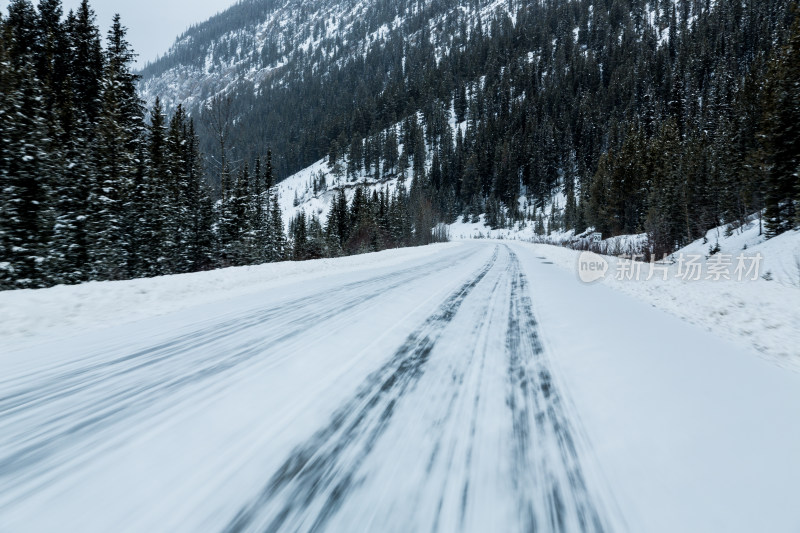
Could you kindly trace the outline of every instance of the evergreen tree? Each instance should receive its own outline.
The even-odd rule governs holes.
[[[764,95],[764,117],[762,123],[762,140],[765,158],[766,176],[766,222],[769,235],[777,235],[791,228],[795,222],[796,210],[795,201],[800,190],[800,16],[797,16],[787,43],[776,55],[769,67]]]
[[[389,131],[385,138],[384,151],[383,150],[384,171],[390,175],[394,175],[399,159],[397,135],[394,126]]]
[[[215,220],[210,188],[205,181],[201,154],[199,148],[199,139],[192,119],[188,119],[184,132],[185,174],[185,205],[188,225],[183,241],[186,248],[184,254],[189,272],[207,270],[214,266],[215,239],[214,228]]]
[[[308,220],[306,230],[305,259],[316,259],[330,257],[330,252],[324,230],[319,220],[316,216],[311,216]]]
[[[207,235],[202,236],[198,234],[202,219],[198,212],[206,200],[201,197],[208,194],[203,185],[203,167],[193,120],[187,117],[183,107],[179,104],[169,122],[166,138],[166,150],[169,169],[168,173],[169,181],[167,188],[172,198],[167,209],[169,232],[173,234],[171,247],[167,256],[173,272],[189,272],[195,269],[195,264],[207,264],[208,244],[201,245],[200,242],[208,243],[212,239]]]
[[[271,150],[267,150],[267,157],[265,169],[264,181],[265,191],[269,191],[273,186],[275,182],[273,169],[272,158],[272,154]]]
[[[301,261],[307,259],[308,238],[305,211],[300,211],[290,223],[290,231],[292,243],[292,259],[296,261]]]
[[[51,253],[58,266],[58,278],[52,281],[60,283],[76,283],[89,279],[89,238],[87,229],[90,165],[85,148],[75,135],[77,118],[68,92],[60,118],[62,129],[60,139],[62,159],[57,181],[53,187],[54,206],[56,218],[51,245]],[[138,271],[127,269],[133,275],[138,275]],[[132,253],[128,253],[129,260],[136,256]]]
[[[256,158],[253,172],[250,199],[251,204],[249,209],[250,217],[250,221],[249,225],[251,233],[250,239],[252,244],[251,256],[253,261],[259,263],[267,262],[267,253],[270,227],[268,218],[269,212],[269,207],[266,203],[266,199],[264,189],[264,181],[262,177],[261,161],[260,158]]]
[[[147,129],[147,172],[144,178],[144,190],[140,201],[144,204],[140,212],[139,227],[147,245],[142,256],[144,271],[148,275],[157,275],[167,273],[169,266],[166,254],[171,254],[175,236],[169,233],[171,221],[167,220],[169,213],[169,201],[173,196],[170,190],[170,176],[167,156],[166,121],[160,99],[156,98],[154,105],[150,113],[150,123]]]
[[[229,266],[241,266],[249,263],[250,259],[251,244],[249,240],[251,233],[249,225],[250,221],[249,210],[250,204],[249,181],[249,170],[247,164],[237,173],[234,188],[223,202],[224,217],[220,219],[219,228],[221,238],[223,259]]]
[[[685,182],[682,177],[680,153],[680,140],[677,126],[674,120],[669,120],[663,126],[651,145],[650,154],[652,161],[652,184],[650,190],[649,207],[645,224],[652,253],[657,257],[672,253],[677,246],[686,243],[688,232],[686,224],[686,197]]]
[[[73,101],[77,107],[77,116],[80,123],[80,133],[85,143],[93,141],[94,133],[94,126],[97,122],[102,104],[101,98],[104,68],[104,62],[99,28],[95,24],[95,14],[89,4],[88,0],[82,0],[77,12],[73,15],[69,16],[66,22],[71,61],[68,67],[72,84]]]
[[[466,114],[468,106],[468,101],[466,91],[466,86],[463,84],[461,84],[456,94],[454,102],[454,108],[456,119],[458,123],[464,122],[466,118]]]
[[[271,247],[271,261],[281,261],[285,259],[287,255],[286,245],[287,246],[284,230],[283,217],[278,196],[273,193],[271,203],[270,219],[272,227],[271,236],[272,240]]]
[[[89,201],[91,213],[89,230],[92,236],[91,257],[94,279],[121,279],[129,276],[128,268],[129,262],[128,253],[140,253],[139,249],[132,250],[129,236],[137,230],[134,218],[125,214],[136,211],[132,204],[138,202],[134,188],[134,175],[136,171],[136,158],[143,129],[143,111],[135,86],[136,76],[131,73],[130,66],[135,57],[125,39],[126,31],[117,15],[109,32],[102,89],[102,103],[96,128],[94,148],[95,158]]]
[[[6,288],[46,286],[50,281],[48,265],[53,213],[51,207],[51,187],[56,173],[50,153],[46,149],[49,144],[47,122],[40,104],[42,100],[41,86],[35,75],[36,39],[36,15],[31,4],[23,0],[14,0],[9,7],[9,17],[3,30],[2,45],[0,49],[0,85],[3,89],[3,103],[0,109],[3,120],[3,139],[0,155],[0,188],[2,192],[2,214],[0,218],[0,249],[3,259],[1,284]]]
[[[343,191],[339,191],[332,203],[326,227],[326,234],[337,252],[343,251],[349,237],[349,232],[350,222],[346,197]]]

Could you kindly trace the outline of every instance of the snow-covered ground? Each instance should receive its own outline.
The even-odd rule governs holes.
[[[670,313],[730,341],[753,350],[780,366],[800,372],[800,288],[762,279],[724,280],[706,279],[707,269],[704,264],[700,281],[679,276],[680,263],[668,266],[666,282],[662,269],[657,266],[650,280],[650,264],[631,265],[630,261],[604,256],[609,265],[607,275],[599,283],[630,295],[646,303]],[[580,252],[555,246],[530,244],[541,256],[578,276]],[[731,272],[736,268],[738,262],[734,259]],[[759,247],[753,247],[752,253],[758,253]],[[641,269],[641,274],[636,274],[635,269]],[[633,270],[633,279],[629,279]]]
[[[800,527],[795,495],[800,472],[797,415],[800,410],[800,376],[761,359],[740,342],[732,343],[626,294],[624,282],[584,283],[576,276],[573,251],[512,241],[475,240],[336,260],[232,270],[158,279],[14,293],[15,306],[4,300],[3,316],[36,314],[36,302],[63,302],[69,289],[82,296],[83,318],[28,327],[25,340],[0,353],[0,530],[9,532],[80,531],[516,531],[791,532]],[[115,294],[124,306],[165,307],[83,329],[77,327],[99,317]],[[767,311],[756,306],[750,307],[750,319],[765,319]],[[791,287],[761,280],[765,287]],[[136,300],[139,283],[147,295]]]
[[[680,255],[702,255],[706,262],[713,248],[718,244],[719,250],[717,254],[725,256],[737,256],[743,253],[748,255],[757,253],[762,255],[761,274],[770,280],[786,286],[800,289],[800,231],[790,231],[770,239],[766,239],[757,219],[752,219],[747,225],[728,232],[724,226],[710,230],[703,239],[698,240],[680,250],[674,255],[673,260]]]
[[[730,232],[724,226],[710,230],[706,236],[679,250],[668,259],[669,266],[666,275],[660,265],[652,272],[649,263],[632,264],[613,255],[629,256],[631,250],[641,249],[646,241],[646,235],[625,235],[604,240],[601,244],[608,270],[604,278],[598,281],[637,298],[734,342],[749,347],[780,366],[800,372],[800,237],[800,231],[791,231],[771,239],[763,236],[757,217],[747,224]],[[451,239],[460,240],[489,239],[527,242],[550,261],[577,274],[581,252],[558,246],[538,243],[531,222],[524,227],[492,230],[485,225],[482,217],[479,223],[458,222],[449,226]],[[572,233],[555,233],[545,237],[555,242],[571,240]],[[741,262],[744,268],[740,277],[736,271]],[[719,277],[712,272],[715,267],[723,274]],[[758,267],[745,276],[752,266]]]
[[[519,239],[524,240],[531,239],[535,236],[533,224],[529,224],[522,228],[519,227],[511,229],[492,229],[485,224],[485,215],[480,215],[478,222],[466,221],[461,216],[456,223],[448,225],[450,238],[455,240],[472,239]]]
[[[0,291],[0,337],[6,347],[39,342],[54,337],[83,334],[87,331],[163,315],[292,283],[299,283],[344,272],[353,272],[404,263],[412,259],[429,257],[454,244],[443,243],[431,246],[381,252],[334,259],[323,259],[301,262],[286,262],[220,269],[214,271],[111,282],[91,282],[78,285],[64,285],[42,290]]]

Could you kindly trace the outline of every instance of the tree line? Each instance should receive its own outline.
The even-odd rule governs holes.
[[[293,221],[288,239],[275,183],[272,152],[248,162],[234,161],[228,156],[230,117],[224,101],[218,100],[201,113],[205,129],[216,132],[220,158],[208,158],[202,153],[196,121],[180,105],[168,116],[158,98],[148,110],[137,92],[137,75],[131,70],[135,55],[126,39],[126,29],[116,15],[103,45],[94,14],[87,0],[64,16],[60,0],[40,0],[36,7],[28,0],[12,0],[6,17],[0,15],[0,222],[0,289],[34,288],[96,280],[114,280],[180,273],[285,260],[333,256],[431,242],[436,236],[428,230],[435,224],[421,193],[401,187],[390,196],[385,190],[372,198],[359,187],[350,205],[342,191],[325,230],[324,246],[318,246],[319,221]]]
[[[64,17],[59,0],[41,0],[36,8],[27,0],[12,0],[6,17],[0,16],[0,208],[0,289],[31,288],[93,280],[113,280],[206,270],[215,267],[277,261],[289,256],[278,199],[269,191],[273,181],[269,152],[264,170],[257,159],[252,173],[245,165],[219,192],[209,185],[194,120],[180,106],[167,118],[159,100],[148,111],[139,96],[131,66],[135,57],[118,16],[114,18],[103,48],[93,12],[87,1]]]
[[[298,260],[333,257],[378,251],[389,248],[424,245],[448,240],[447,229],[441,226],[435,229],[437,218],[428,196],[429,191],[423,191],[418,180],[413,182],[409,191],[405,185],[405,178],[399,177],[395,190],[390,190],[388,186],[372,189],[362,182],[355,186],[352,198],[349,202],[344,188],[332,189],[333,195],[326,223],[322,223],[316,215],[308,215],[302,210],[290,221],[289,232],[293,244],[292,258]]]

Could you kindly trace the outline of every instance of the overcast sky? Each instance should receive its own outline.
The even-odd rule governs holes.
[[[134,49],[139,55],[139,67],[143,65],[166,52],[179,34],[193,24],[206,20],[213,15],[234,4],[236,0],[89,0],[97,16],[97,21],[104,39],[115,13],[120,13],[123,23],[129,30],[128,38]],[[82,0],[62,0],[65,14],[71,9],[76,10]],[[7,14],[8,0],[0,0],[3,14]],[[32,1],[37,4],[37,0]]]

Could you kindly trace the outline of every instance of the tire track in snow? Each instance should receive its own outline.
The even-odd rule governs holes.
[[[227,320],[208,329],[202,329],[150,347],[97,363],[83,365],[67,370],[56,368],[43,377],[36,374],[3,381],[4,390],[11,390],[0,398],[0,428],[8,442],[0,456],[0,485],[17,486],[28,485],[28,489],[15,491],[15,499],[21,498],[67,468],[75,468],[94,455],[103,444],[94,438],[105,429],[144,412],[160,400],[185,388],[216,377],[252,361],[262,361],[276,345],[308,332],[310,325],[319,325],[420,277],[436,273],[450,265],[450,255],[412,267],[347,284],[328,292],[279,304]],[[213,349],[213,344],[232,338],[243,331],[279,321],[283,327],[269,329],[261,338],[221,349]],[[71,457],[68,465],[51,461],[58,455]],[[0,508],[13,502],[0,500]],[[20,382],[16,390],[12,388],[15,382]]]
[[[226,533],[235,533],[245,531],[319,531],[337,511],[352,488],[358,484],[357,471],[360,461],[369,454],[390,422],[398,403],[416,385],[423,373],[430,354],[446,325],[451,321],[465,299],[484,278],[497,261],[499,249],[495,248],[492,258],[477,274],[448,297],[438,310],[427,319],[421,328],[411,334],[386,364],[367,379],[356,395],[335,413],[330,423],[297,448],[272,477],[256,498],[242,508],[226,529]]]
[[[520,268],[518,257],[509,249],[511,256],[512,275],[507,344],[509,390],[507,401],[512,417],[513,437],[511,451],[515,468],[512,475],[512,482],[516,491],[518,512],[524,531],[583,532],[599,533],[607,530],[603,518],[588,489],[582,469],[581,462],[559,392],[553,382],[548,362],[538,335],[538,325],[534,316],[527,278]]]
[[[448,264],[449,257],[445,260],[439,259],[396,272],[346,284],[333,290],[317,295],[285,302],[215,324],[213,330],[192,332],[150,347],[95,364],[68,371],[56,371],[46,380],[12,392],[0,397],[0,413],[8,414],[21,407],[27,408],[56,399],[62,395],[70,394],[72,386],[85,385],[87,380],[94,378],[107,380],[118,373],[109,374],[109,368],[123,367],[117,372],[122,373],[153,365],[167,358],[173,358],[177,352],[189,352],[212,341],[234,336],[242,331],[263,323],[301,311],[304,319],[308,319],[307,308],[334,302],[339,306],[331,310],[329,305],[312,317],[316,320],[325,318],[342,310],[342,302],[336,299],[342,295],[373,285],[387,291],[401,286],[411,280],[439,271]],[[360,296],[354,300],[345,300],[345,310],[380,295],[376,290],[369,294]],[[122,365],[144,358],[139,366],[130,367]],[[3,386],[13,385],[13,381],[0,380]]]
[[[512,524],[521,531],[583,532],[592,533],[608,531],[602,512],[586,485],[581,462],[558,390],[554,385],[538,334],[527,280],[513,251],[504,246],[509,265],[486,287],[489,297],[479,303],[488,322],[474,327],[464,345],[480,341],[479,329],[504,328],[508,416],[511,420],[508,447],[512,465],[509,496],[516,501],[517,517]],[[334,413],[331,423],[294,450],[253,501],[244,506],[226,528],[225,533],[257,531],[323,531],[346,501],[352,513],[351,493],[369,479],[359,469],[391,423],[402,402],[413,395],[440,334],[449,325],[465,298],[496,264],[497,248],[493,259],[477,276],[455,293],[407,341],[385,366],[368,378],[355,397]],[[468,529],[467,509],[472,484],[478,481],[469,475],[475,441],[481,430],[478,420],[479,396],[487,355],[487,344],[452,362],[442,406],[442,414],[428,430],[435,439],[430,454],[421,459],[427,466],[428,478],[418,489],[420,495],[438,500],[428,525],[431,531],[441,531],[440,517],[446,499],[458,492],[458,509],[450,505],[460,529]],[[461,432],[454,427],[457,412],[468,413],[469,425]],[[457,452],[454,439],[467,439]],[[467,383],[466,376],[477,371],[477,379]],[[431,476],[434,464],[441,475]],[[508,313],[500,312],[500,301]],[[463,463],[464,470],[453,469]]]
[[[478,431],[478,413],[481,400],[480,389],[488,353],[487,347],[489,338],[485,331],[491,328],[494,323],[493,311],[502,292],[499,288],[505,284],[509,269],[508,265],[504,272],[499,275],[495,281],[483,310],[484,322],[476,321],[470,341],[467,345],[482,344],[482,349],[467,350],[468,356],[457,360],[451,374],[452,384],[446,410],[437,423],[439,431],[428,462],[427,472],[429,476],[439,460],[444,466],[444,473],[441,477],[442,483],[438,491],[438,500],[432,526],[432,531],[439,531],[442,514],[445,508],[448,486],[461,481],[458,516],[461,529],[465,526],[470,487],[470,478],[468,473],[462,481],[457,478],[455,465],[464,466],[463,472],[470,472],[472,461],[472,455]],[[452,427],[458,417],[456,413],[463,410],[470,411],[470,428],[465,452],[462,457],[456,449],[457,444],[453,434],[446,434],[443,428]],[[477,370],[477,383],[468,383],[466,376]],[[479,361],[478,369],[473,368],[476,359]],[[470,393],[475,396],[469,398]]]

